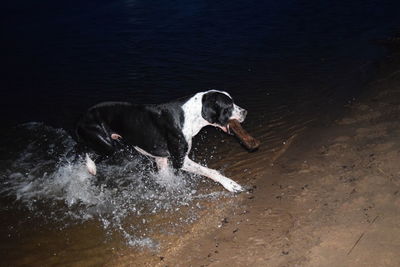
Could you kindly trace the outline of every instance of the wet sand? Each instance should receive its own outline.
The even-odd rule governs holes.
[[[132,255],[128,250],[109,263],[110,265],[185,266],[400,266],[400,141],[400,72],[397,68],[399,60],[393,57],[380,68],[382,74],[367,86],[364,96],[347,107],[341,117],[332,122],[311,126],[287,138],[285,143],[277,149],[265,149],[249,155],[250,159],[228,168],[227,174],[235,180],[252,188],[249,193],[243,193],[235,197],[227,198],[204,209],[198,221],[188,226],[179,234],[163,239],[161,250]]]

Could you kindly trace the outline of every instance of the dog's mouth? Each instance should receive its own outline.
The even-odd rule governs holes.
[[[231,134],[232,131],[234,134],[248,150],[253,151],[257,149],[260,145],[260,141],[259,141],[247,133],[243,128],[238,120],[234,119],[233,119],[228,122],[227,126],[223,127],[221,127],[224,131],[230,134]]]
[[[220,128],[226,133],[232,135],[234,134],[231,132],[230,125],[228,124],[225,126],[217,126]]]

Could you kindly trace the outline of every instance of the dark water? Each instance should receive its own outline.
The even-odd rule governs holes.
[[[256,105],[264,107],[264,103],[286,103],[283,97],[307,94],[310,98],[326,90],[335,95],[343,80],[357,78],[365,69],[365,65],[380,54],[380,50],[369,43],[371,39],[386,36],[399,25],[398,1],[173,1],[133,1],[82,1],[78,2],[62,1],[8,1],[2,4],[1,13],[3,22],[2,33],[2,71],[1,110],[3,114],[3,124],[11,125],[19,122],[42,121],[63,128],[70,127],[78,114],[90,105],[103,100],[130,100],[136,102],[161,102],[209,88],[228,90],[250,109],[254,101],[262,100]],[[273,95],[269,98],[265,97],[267,92]]]
[[[117,163],[109,162],[99,166],[101,175],[94,179],[85,172],[82,162],[72,164],[68,155],[74,150],[75,142],[69,134],[77,117],[88,107],[100,101],[119,100],[143,103],[158,103],[210,88],[230,91],[238,104],[250,110],[246,125],[263,143],[272,144],[280,141],[313,120],[322,120],[362,92],[364,83],[373,76],[375,62],[385,52],[371,41],[388,36],[400,27],[400,1],[159,1],[123,1],[6,1],[0,10],[2,21],[0,111],[2,115],[0,150],[1,250],[8,252],[7,263],[50,265],[61,261],[54,255],[61,255],[65,261],[100,259],[96,264],[103,262],[103,256],[122,244],[133,246],[158,247],[157,240],[149,237],[156,227],[147,221],[168,220],[169,216],[176,217],[168,227],[196,220],[196,210],[201,209],[202,201],[226,197],[222,189],[209,182],[185,174],[161,176],[154,173],[150,161],[135,156]],[[201,148],[204,163],[218,164],[221,154],[233,156],[241,151],[217,140],[224,135],[210,130],[211,145],[202,146],[210,141],[198,139],[195,149]],[[189,207],[183,216],[175,214],[183,207]],[[81,236],[93,239],[79,246]],[[55,237],[59,228],[63,238]],[[153,216],[165,218],[155,220]]]

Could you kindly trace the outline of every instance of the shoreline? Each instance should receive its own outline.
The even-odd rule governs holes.
[[[299,134],[275,160],[272,158],[269,164],[259,163],[255,173],[259,176],[254,182],[254,192],[249,194],[241,194],[230,207],[207,215],[195,224],[194,228],[187,231],[185,237],[179,245],[159,252],[142,263],[149,266],[249,266],[372,266],[400,266],[400,256],[398,252],[400,241],[400,165],[400,143],[398,139],[400,132],[400,124],[398,120],[400,109],[400,71],[395,69],[398,59],[392,56],[391,63],[381,66],[381,73],[376,80],[368,84],[368,90],[360,99],[350,105],[342,117],[326,127],[314,126]],[[120,265],[129,265],[130,260],[124,257],[112,263]]]

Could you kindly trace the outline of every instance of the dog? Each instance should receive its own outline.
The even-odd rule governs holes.
[[[103,102],[92,107],[81,117],[76,126],[76,134],[78,138],[78,142],[82,142],[97,153],[101,155],[110,155],[124,147],[134,148],[140,153],[153,158],[160,172],[164,171],[172,165],[173,168],[208,177],[219,183],[230,192],[238,193],[244,190],[238,183],[224,176],[220,172],[203,166],[191,160],[188,156],[192,146],[192,138],[204,127],[210,125],[219,128],[230,134],[228,120],[235,119],[241,123],[246,119],[247,111],[234,103],[232,98],[226,91],[210,90],[197,93],[189,97],[162,104],[134,104],[126,102]],[[96,175],[96,166],[93,160],[86,153],[86,163],[89,173]]]

